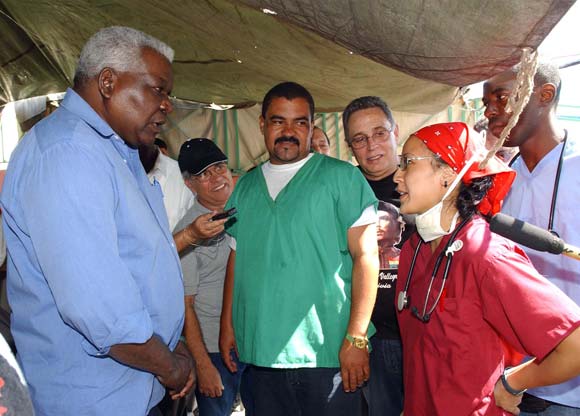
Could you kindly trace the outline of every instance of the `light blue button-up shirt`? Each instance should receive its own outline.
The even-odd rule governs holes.
[[[183,326],[183,287],[180,264],[174,245],[158,184],[149,182],[140,162],[137,151],[127,146],[84,100],[72,90],[68,90],[60,108],[36,125],[23,139],[12,155],[0,199],[8,249],[8,297],[12,312],[12,330],[18,350],[18,357],[28,382],[37,415],[134,415],[144,416],[162,397],[165,390],[152,374],[128,367],[107,356],[110,346],[123,343],[143,343],[155,334],[174,350]]]
[[[520,156],[512,166],[517,173],[517,176],[503,205],[502,212],[543,228],[547,230],[558,162],[563,145],[559,144],[541,159],[531,173]],[[580,182],[580,140],[576,137],[569,137],[563,155],[564,159],[558,189],[553,228],[566,243],[580,247],[580,220],[578,216],[578,210]],[[568,257],[538,251],[523,247],[536,269],[564,292],[580,306],[580,262]],[[528,390],[531,394],[564,405],[580,408],[580,376],[564,383]]]

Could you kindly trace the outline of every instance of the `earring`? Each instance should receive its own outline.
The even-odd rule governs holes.
[[[443,184],[444,188],[446,188],[448,187],[448,182],[446,181],[444,181],[444,186]]]

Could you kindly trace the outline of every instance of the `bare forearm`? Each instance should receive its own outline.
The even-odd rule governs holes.
[[[362,257],[355,261],[353,267],[352,290],[352,300],[350,317],[347,332],[354,336],[365,336],[368,328],[377,293],[378,263],[378,253],[374,255],[370,254]]]
[[[110,356],[122,363],[151,373],[155,375],[166,379],[171,378],[178,367],[176,360],[173,353],[169,349],[158,337],[154,335],[146,342],[142,344],[119,344],[115,345],[110,348]]]
[[[185,296],[185,318],[184,333],[187,345],[195,361],[196,365],[201,365],[201,366],[209,364],[211,361],[205,345],[199,321],[195,312],[195,296]]]
[[[179,253],[190,246],[198,243],[202,240],[210,238],[218,234],[224,230],[224,225],[228,218],[213,221],[212,217],[216,212],[211,212],[199,216],[190,224],[182,230],[173,235],[176,248]]]
[[[507,382],[516,390],[556,384],[566,381],[576,376],[580,375],[580,328],[577,328],[567,337],[540,363],[535,362],[510,375]]]
[[[232,324],[233,292],[234,288],[234,271],[235,263],[236,251],[232,250],[229,256],[224,284],[223,295],[221,318],[220,319],[221,325],[226,325],[231,326]]]
[[[350,335],[355,336],[365,336],[367,331],[376,298],[378,273],[379,268],[378,249],[376,239],[376,232],[373,224],[368,226],[356,227],[350,229],[348,234],[349,242],[349,248],[353,260],[352,283],[351,296],[352,300],[350,317],[347,330]]]
[[[180,253],[188,247],[198,242],[198,238],[195,234],[191,225],[191,224],[186,227],[173,235],[174,240],[177,252]]]

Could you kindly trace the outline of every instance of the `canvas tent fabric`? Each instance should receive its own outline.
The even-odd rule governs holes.
[[[269,158],[258,122],[261,111],[261,105],[256,105],[248,108],[219,111],[200,108],[195,109],[177,108],[169,116],[168,123],[164,126],[163,137],[167,144],[171,155],[176,158],[179,152],[180,147],[188,138],[203,137],[212,139],[224,152],[228,157],[228,164],[230,168],[239,173],[244,172]],[[466,111],[462,102],[458,99],[455,104],[442,112],[434,114],[426,114],[394,111],[393,115],[399,126],[399,143],[402,144],[407,137],[424,125],[455,120],[462,120],[472,125],[475,120],[475,111]],[[354,162],[351,151],[345,142],[341,112],[315,114],[315,124],[326,132],[330,140],[330,152],[333,157]]]
[[[148,0],[0,0],[0,103],[64,90],[70,84],[81,47],[91,34],[108,25],[126,25],[143,30],[165,41],[176,50],[174,95],[180,98],[206,103],[237,104],[260,101],[267,90],[280,81],[293,80],[304,84],[317,98],[317,111],[340,111],[354,96],[377,95],[387,98],[396,111],[430,114],[443,110],[456,96],[458,87],[478,81],[515,63],[523,46],[536,47],[572,4],[574,0],[490,0],[485,2],[445,0],[242,0],[170,1]],[[262,9],[271,9],[276,15],[264,13]]]
[[[367,1],[349,0],[333,0],[322,2],[307,0],[241,0],[245,4],[257,8],[274,10],[280,19],[307,29],[345,47],[352,52],[419,78],[443,83],[454,86],[465,86],[484,80],[490,75],[506,69],[519,60],[521,47],[529,47],[535,49],[549,32],[573,4],[574,0],[540,1],[495,0],[485,1],[437,0],[371,0]]]

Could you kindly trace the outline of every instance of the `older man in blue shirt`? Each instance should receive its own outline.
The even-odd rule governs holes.
[[[75,76],[74,89],[68,91],[59,109],[37,125],[24,137],[11,158],[1,199],[8,250],[8,296],[12,311],[12,328],[22,367],[29,384],[36,415],[152,415],[166,388],[177,398],[187,393],[193,384],[192,361],[187,349],[179,340],[183,324],[183,288],[179,258],[170,232],[159,186],[149,182],[140,162],[136,147],[152,143],[171,109],[169,97],[173,82],[171,66],[174,51],[160,41],[134,29],[113,27],[101,30],[90,39],[83,49]]]

